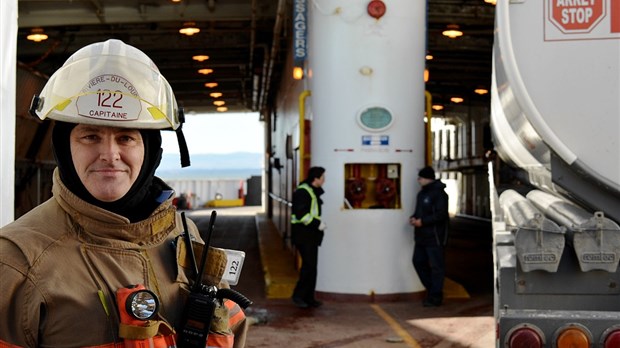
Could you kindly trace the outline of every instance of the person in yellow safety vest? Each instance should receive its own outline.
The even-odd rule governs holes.
[[[175,347],[186,301],[195,277],[185,240],[191,240],[195,251],[195,259],[200,260],[204,244],[196,226],[191,220],[186,220],[187,232],[180,215],[172,204],[174,191],[154,174],[161,160],[161,129],[175,130],[178,136],[183,166],[189,165],[189,156],[181,130],[183,116],[170,86],[149,57],[141,51],[118,40],[109,40],[82,47],[50,78],[39,95],[33,99],[31,111],[41,119],[55,120],[51,138],[57,165],[53,175],[52,197],[20,218],[0,229],[0,347],[106,347],[149,346],[140,342],[144,340],[156,347]],[[207,343],[208,347],[244,347],[247,328],[245,315],[239,305],[229,300],[218,300]],[[142,326],[136,325],[129,330],[121,324],[121,312],[129,309],[117,306],[117,291],[139,285],[152,292],[160,309]],[[222,249],[210,248],[204,280],[207,285],[227,286],[221,279],[226,265],[226,254]]]
[[[300,255],[302,263],[297,283],[292,296],[293,303],[300,308],[320,307],[323,303],[315,298],[315,291],[317,274],[318,248],[322,242],[326,225],[321,219],[321,211],[322,201],[320,197],[324,192],[322,186],[325,180],[325,169],[321,167],[310,167],[307,178],[298,186],[293,195],[291,225],[291,238]]]

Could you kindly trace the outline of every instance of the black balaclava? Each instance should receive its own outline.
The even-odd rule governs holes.
[[[159,180],[154,180],[154,174],[161,161],[162,151],[161,146],[162,140],[160,130],[140,130],[144,145],[144,161],[138,176],[128,192],[121,198],[113,202],[102,202],[91,195],[81,181],[76,171],[71,154],[70,143],[70,133],[77,124],[56,121],[52,134],[52,147],[59,170],[61,180],[69,190],[87,202],[128,218],[132,222],[140,221],[148,217],[159,204],[156,199],[160,196],[163,186]]]

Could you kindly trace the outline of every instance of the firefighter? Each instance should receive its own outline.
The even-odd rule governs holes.
[[[160,130],[175,130],[179,139],[182,166],[189,165],[189,156],[181,131],[183,117],[170,86],[150,58],[141,51],[118,40],[110,40],[86,46],[73,54],[45,85],[39,96],[34,98],[31,111],[42,120],[55,120],[51,141],[57,165],[53,175],[53,197],[12,223],[0,229],[0,347],[110,347],[137,346],[174,347],[192,282],[196,277],[193,271],[186,241],[192,239],[197,260],[203,244],[195,224],[187,219],[185,226],[192,237],[185,239],[183,218],[172,204],[174,191],[154,174],[162,155]],[[244,347],[247,328],[244,312],[233,301],[218,301],[207,342],[209,347]],[[206,279],[208,285],[225,286],[221,279],[226,260],[223,250],[210,247]],[[159,306],[143,324],[128,324],[124,318],[130,309],[148,310],[153,303]],[[151,296],[134,308],[117,302],[119,294],[132,299],[141,299],[130,294],[143,288]]]

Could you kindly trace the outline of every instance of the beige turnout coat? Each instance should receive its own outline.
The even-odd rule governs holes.
[[[56,169],[53,180],[53,197],[14,222],[0,229],[0,342],[27,347],[72,347],[95,346],[121,342],[118,336],[119,318],[115,298],[117,289],[140,283],[158,296],[161,306],[160,315],[178,328],[188,290],[189,265],[186,256],[181,217],[176,211],[171,198],[162,203],[148,219],[133,224],[123,217],[87,203],[70,192],[61,181]],[[225,266],[225,254],[219,249],[210,249],[209,261],[211,281],[219,281]],[[244,318],[233,330],[237,337],[235,347],[244,346],[246,327]],[[200,240],[196,225],[188,219],[188,227],[196,240]],[[196,251],[196,258],[200,261],[201,249]]]

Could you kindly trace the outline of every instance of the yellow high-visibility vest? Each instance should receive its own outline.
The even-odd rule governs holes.
[[[303,223],[301,224],[308,225],[314,219],[320,220],[319,211],[318,200],[315,194],[313,189],[306,183],[302,183],[302,184],[298,186],[298,189],[303,189],[307,191],[311,197],[311,208],[309,212],[300,218],[297,218],[295,214],[292,214],[291,223],[294,224]]]

